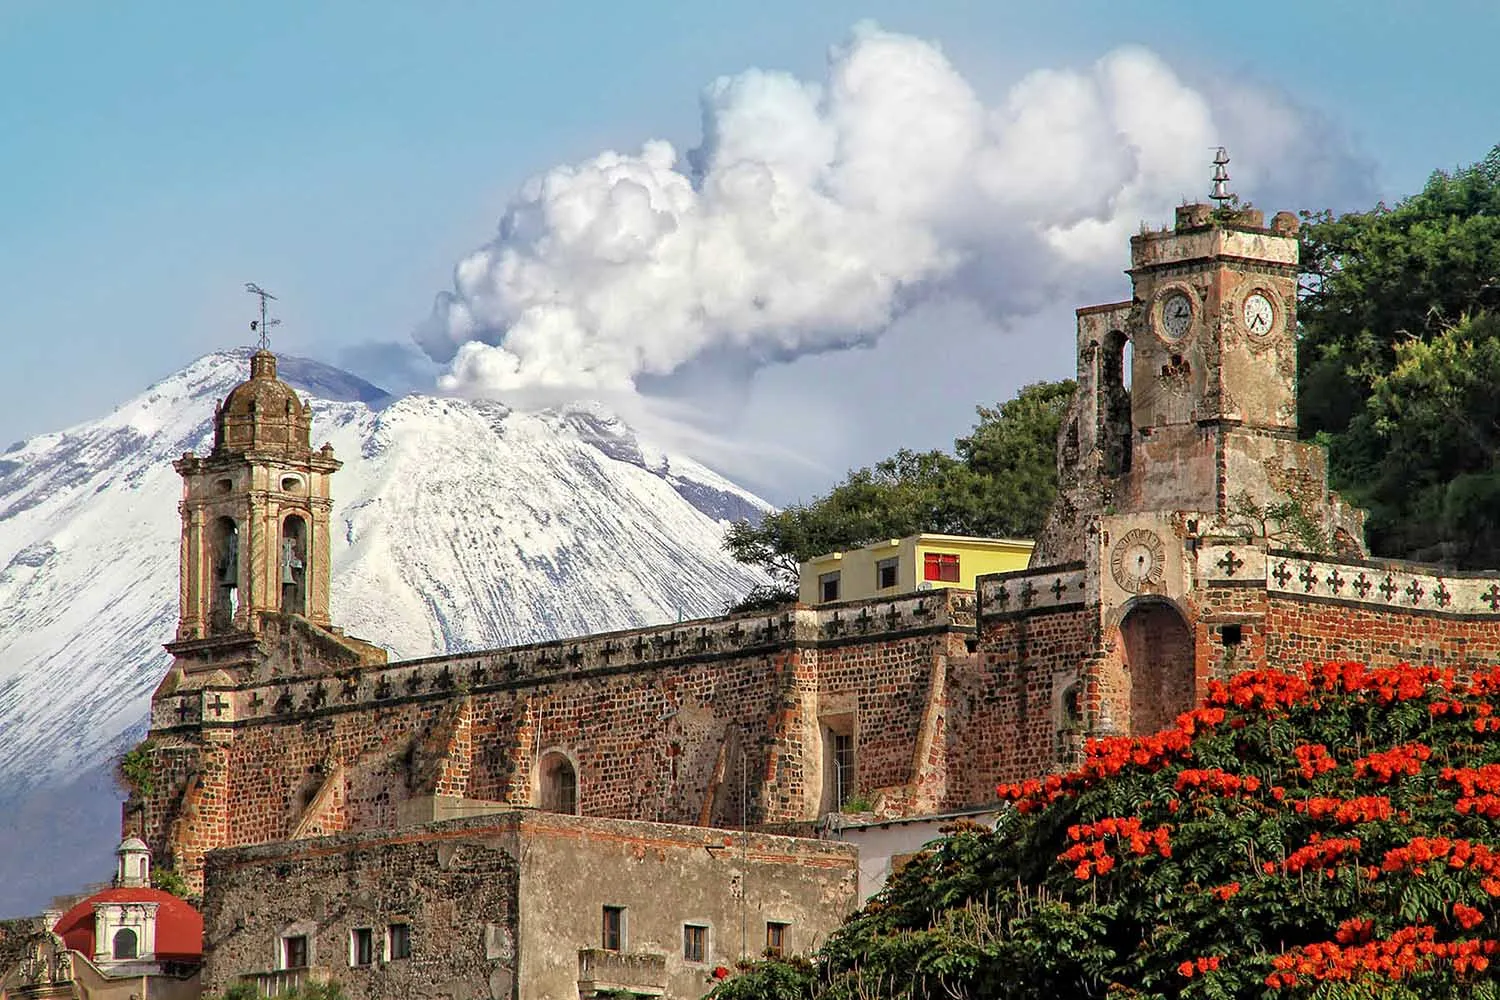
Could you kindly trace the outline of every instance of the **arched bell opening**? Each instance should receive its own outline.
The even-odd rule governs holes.
[[[1145,735],[1158,732],[1172,725],[1178,715],[1194,707],[1196,700],[1195,642],[1192,630],[1178,608],[1166,599],[1147,598],[1136,601],[1126,612],[1119,625],[1119,640],[1123,670],[1129,685],[1129,732],[1133,735]]]
[[[301,516],[292,513],[284,519],[282,529],[280,563],[281,593],[281,612],[289,614],[306,615],[307,559],[307,524]]]
[[[239,534],[237,522],[232,518],[225,516],[214,520],[211,536],[213,581],[210,599],[210,625],[212,631],[221,632],[231,628],[239,604]]]

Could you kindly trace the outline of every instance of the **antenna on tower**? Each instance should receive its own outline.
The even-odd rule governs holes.
[[[259,332],[259,349],[268,350],[268,338],[270,328],[280,324],[281,319],[267,319],[267,300],[274,301],[278,298],[253,282],[247,282],[244,289],[249,293],[259,297],[260,320],[250,322],[251,333]]]
[[[1231,201],[1236,197],[1228,190],[1228,184],[1230,177],[1226,169],[1230,159],[1224,146],[1218,146],[1213,160],[1214,168],[1212,178],[1213,185],[1210,197],[1217,202],[1220,209],[1225,208],[1227,203]]]

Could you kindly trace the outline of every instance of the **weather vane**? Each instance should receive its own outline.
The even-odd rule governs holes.
[[[268,337],[270,328],[281,323],[281,319],[267,319],[267,300],[275,301],[277,297],[252,282],[248,282],[244,284],[246,291],[259,297],[260,303],[260,319],[256,321],[252,320],[250,326],[252,333],[259,331],[260,341],[259,346],[261,350],[268,350]]]
[[[1228,190],[1229,175],[1226,168],[1230,159],[1224,146],[1218,146],[1213,161],[1214,167],[1212,179],[1213,185],[1210,197],[1218,202],[1220,208],[1224,208],[1226,204],[1234,199],[1234,195]]]

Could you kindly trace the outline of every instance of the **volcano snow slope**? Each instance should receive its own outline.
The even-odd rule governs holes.
[[[689,459],[654,448],[601,408],[580,405],[527,414],[494,402],[414,396],[396,400],[346,372],[309,360],[281,357],[280,376],[312,400],[314,446],[330,441],[345,467],[333,476],[332,617],[352,634],[388,647],[393,659],[491,647],[714,614],[764,578],[726,556],[720,544],[727,522],[769,510],[763,501]],[[214,404],[248,374],[248,351],[213,353],[160,381],[104,418],[12,445],[0,459],[0,916],[37,912],[53,895],[107,878],[113,869],[121,795],[109,779],[116,756],[142,736],[149,696],[169,663],[162,644],[173,637],[177,616],[180,480],[170,463],[185,451],[207,452]]]

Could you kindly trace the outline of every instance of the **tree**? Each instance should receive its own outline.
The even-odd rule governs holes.
[[[1301,233],[1303,292],[1299,304],[1300,419],[1304,433],[1341,433],[1363,408],[1372,375],[1389,370],[1397,345],[1411,338],[1426,339],[1463,318],[1500,307],[1500,149],[1499,145],[1478,163],[1451,173],[1435,172],[1421,192],[1388,209],[1383,203],[1370,211],[1335,217],[1329,212],[1306,216]]]
[[[1161,734],[1094,741],[1080,770],[999,788],[1015,809],[997,831],[964,824],[896,873],[883,891],[830,938],[803,984],[804,995],[832,1000],[883,997],[917,1000],[1100,998],[1280,998],[1434,1000],[1458,995],[1493,1000],[1500,994],[1490,965],[1500,960],[1500,671],[1465,680],[1439,669],[1330,664],[1297,671],[1253,670],[1211,685],[1207,701]],[[754,995],[724,989],[724,998]]]
[[[731,527],[724,545],[735,560],[764,568],[794,601],[799,564],[817,555],[920,532],[994,536],[1030,537],[1040,531],[1056,491],[1055,447],[1062,415],[1076,387],[1072,381],[1029,384],[1012,399],[994,408],[977,407],[978,420],[970,434],[955,441],[956,456],[940,451],[916,452],[904,449],[874,466],[853,471],[827,494],[806,504],[792,505],[753,524],[741,521]]]
[[[1467,567],[1500,566],[1500,399],[1494,388],[1500,384],[1500,316],[1486,313],[1445,328],[1424,339],[1413,338],[1395,346],[1390,368],[1370,378],[1370,398],[1342,437],[1344,467],[1357,479],[1351,494],[1371,511],[1369,538],[1380,550]]]
[[[1303,434],[1315,436],[1329,447],[1331,485],[1371,512],[1369,542],[1378,554],[1479,566],[1500,566],[1500,527],[1488,501],[1497,495],[1489,456],[1498,436],[1490,427],[1493,406],[1481,380],[1490,374],[1497,328],[1491,314],[1500,306],[1500,146],[1478,163],[1451,173],[1434,173],[1422,192],[1397,204],[1335,218],[1330,212],[1309,216],[1301,232],[1304,279],[1299,311],[1299,416]]]

